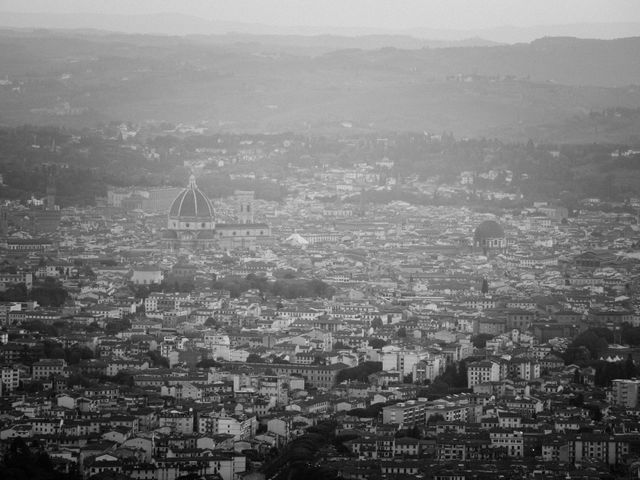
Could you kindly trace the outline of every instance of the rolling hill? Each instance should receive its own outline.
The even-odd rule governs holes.
[[[204,36],[175,37],[88,32],[4,30],[0,34],[0,102],[0,123],[7,125],[27,123],[84,126],[107,121],[163,121],[205,124],[215,131],[346,133],[353,131],[450,131],[459,136],[484,136],[511,139],[531,138],[548,141],[600,141],[633,142],[638,129],[636,116],[615,120],[616,128],[593,125],[593,113],[614,107],[640,108],[640,37],[611,40],[584,40],[572,38],[544,38],[527,44],[433,48],[320,49],[321,40],[301,46],[293,36],[287,44],[287,37],[239,36],[237,42]]]

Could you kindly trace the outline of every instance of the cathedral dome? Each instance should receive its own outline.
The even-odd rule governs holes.
[[[209,199],[197,186],[195,181],[195,177],[191,175],[188,187],[181,192],[172,203],[169,213],[169,218],[184,219],[212,220],[214,215],[213,208]]]
[[[484,239],[501,238],[505,236],[503,228],[496,222],[492,220],[488,220],[481,223],[476,229],[474,233],[474,240],[478,241]]]
[[[473,243],[474,247],[486,249],[488,248],[493,249],[493,248],[504,249],[507,245],[505,234],[503,228],[496,222],[492,220],[488,220],[483,222],[475,229]]]

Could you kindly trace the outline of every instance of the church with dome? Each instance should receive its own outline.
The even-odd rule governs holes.
[[[490,251],[502,251],[506,249],[507,245],[507,240],[503,228],[496,222],[492,220],[485,220],[474,230],[473,245],[474,249],[481,250],[485,252]]]
[[[269,225],[262,223],[253,223],[253,192],[241,191],[235,191],[235,199],[237,223],[228,223],[216,224],[214,211],[211,201],[197,186],[195,176],[191,175],[188,186],[180,192],[171,205],[168,215],[167,228],[162,235],[162,242],[163,248],[176,251],[204,251],[219,248],[237,248],[250,247],[260,243],[266,243],[271,237],[271,231]]]

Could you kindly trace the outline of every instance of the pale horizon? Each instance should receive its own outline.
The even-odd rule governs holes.
[[[138,15],[171,14],[186,15],[209,21],[260,25],[276,27],[308,27],[316,29],[340,29],[392,31],[423,29],[459,31],[472,31],[501,28],[535,28],[589,24],[621,24],[640,23],[640,2],[633,0],[566,0],[562,1],[538,0],[534,2],[521,0],[488,0],[484,1],[454,0],[404,0],[400,3],[386,0],[352,0],[345,2],[334,0],[236,0],[232,1],[214,0],[149,0],[96,2],[92,0],[25,0],[0,0],[0,12],[26,14]]]

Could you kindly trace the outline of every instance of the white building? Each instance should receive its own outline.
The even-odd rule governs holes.
[[[467,375],[468,377],[468,387],[470,388],[481,383],[494,382],[501,380],[501,369],[499,363],[489,360],[485,360],[477,362],[468,365]]]

